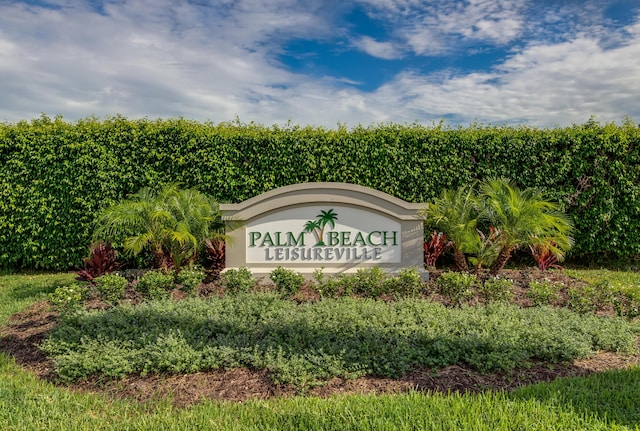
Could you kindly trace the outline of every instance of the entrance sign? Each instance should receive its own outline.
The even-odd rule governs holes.
[[[273,190],[238,204],[224,204],[220,206],[224,220],[228,222],[226,258],[226,268],[248,267],[257,276],[267,275],[278,266],[286,267],[310,277],[314,270],[322,268],[326,274],[355,271],[359,268],[377,266],[392,272],[408,266],[423,269],[423,223],[417,212],[423,208],[425,204],[412,204],[373,189],[357,185],[341,183],[307,183],[288,186]]]
[[[320,206],[307,206],[288,209],[257,218],[247,224],[247,263],[273,262],[278,263],[312,262],[322,264],[326,263],[401,262],[401,227],[400,223],[384,215],[365,211],[361,209],[342,205],[333,205],[330,209]]]

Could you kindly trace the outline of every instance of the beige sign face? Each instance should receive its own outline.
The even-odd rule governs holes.
[[[401,263],[402,238],[401,223],[377,213],[343,205],[319,205],[288,208],[259,217],[246,224],[246,263],[269,263],[273,264],[292,263],[312,264],[319,268],[326,264],[337,263]]]

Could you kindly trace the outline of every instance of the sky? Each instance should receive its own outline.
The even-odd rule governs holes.
[[[166,0],[0,0],[0,122],[13,123],[46,115],[72,121],[92,116],[103,118],[120,115],[130,118],[183,118],[217,123],[238,120],[266,125],[365,126],[388,123],[468,125],[473,123],[543,127],[564,127],[590,120],[621,123],[627,117],[640,122],[640,0]]]

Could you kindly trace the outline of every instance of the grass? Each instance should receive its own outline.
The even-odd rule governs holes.
[[[13,431],[26,430],[175,430],[198,429],[233,430],[410,430],[418,429],[441,430],[471,429],[476,430],[602,430],[639,430],[640,416],[637,401],[640,397],[640,368],[596,374],[585,378],[560,379],[550,384],[542,384],[520,389],[513,393],[486,393],[474,395],[417,393],[378,396],[368,395],[337,396],[329,399],[302,397],[240,403],[206,401],[187,409],[175,409],[168,400],[142,404],[131,401],[110,399],[106,396],[76,393],[40,380],[23,370],[5,355],[0,354],[0,423],[3,430]],[[72,275],[60,274],[49,276],[0,276],[0,325],[6,322],[8,316],[72,280]]]
[[[6,319],[11,315],[23,309],[32,303],[45,298],[57,288],[74,282],[76,275],[72,273],[60,273],[58,274],[38,274],[16,275],[0,275],[0,326],[5,323]]]
[[[638,413],[634,407],[640,393],[640,370],[606,373],[581,379],[566,379],[546,385],[538,385],[509,394],[503,393],[486,393],[474,395],[417,393],[378,396],[368,395],[337,396],[327,399],[299,397],[287,399],[259,400],[242,403],[205,402],[186,409],[175,409],[167,401],[145,404],[109,399],[103,396],[74,393],[41,381],[23,371],[4,356],[0,356],[0,422],[5,430],[170,430],[200,429],[233,430],[456,430],[464,429],[483,430],[620,430],[637,429]]]
[[[587,270],[583,269],[565,269],[564,271],[567,275],[577,279],[579,279],[591,284],[596,284],[604,282],[608,282],[613,288],[620,289],[635,289],[640,290],[640,272],[636,272],[605,269],[591,269]]]
[[[550,383],[534,385],[523,388],[514,393],[512,398],[518,400],[533,399],[543,401],[548,404],[555,405],[559,408],[570,406],[578,410],[592,413],[601,418],[605,418],[616,423],[625,425],[631,428],[640,426],[640,409],[638,403],[640,399],[640,366],[627,370],[620,370],[594,374],[585,378],[560,379]]]
[[[566,270],[567,274],[575,278],[580,279],[588,283],[590,287],[586,289],[587,295],[596,298],[602,298],[609,297],[615,310],[618,314],[635,320],[640,327],[640,272],[625,271],[604,269],[596,270]]]

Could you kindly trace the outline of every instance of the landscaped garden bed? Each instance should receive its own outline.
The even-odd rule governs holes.
[[[81,389],[140,399],[169,396],[179,405],[191,404],[203,398],[237,400],[301,394],[325,396],[338,393],[396,393],[410,390],[473,391],[513,388],[563,376],[579,376],[599,371],[638,364],[638,324],[616,316],[612,303],[603,302],[602,285],[597,279],[588,283],[569,276],[563,270],[505,269],[500,280],[508,280],[508,295],[494,287],[498,300],[491,298],[483,287],[490,278],[482,274],[461,298],[454,299],[443,291],[437,280],[449,272],[435,271],[430,282],[402,293],[385,291],[370,284],[374,271],[362,271],[351,284],[361,288],[345,296],[344,284],[327,296],[320,283],[305,283],[299,288],[284,291],[278,284],[243,286],[236,278],[230,289],[227,280],[201,285],[188,295],[173,284],[161,299],[149,300],[134,289],[140,282],[129,283],[119,305],[102,300],[95,289],[82,301],[81,311],[61,309],[62,317],[46,302],[40,302],[13,316],[2,330],[2,349],[44,379]],[[531,284],[556,286],[546,304],[534,304],[541,296],[531,296]],[[597,296],[589,286],[600,286]]]

